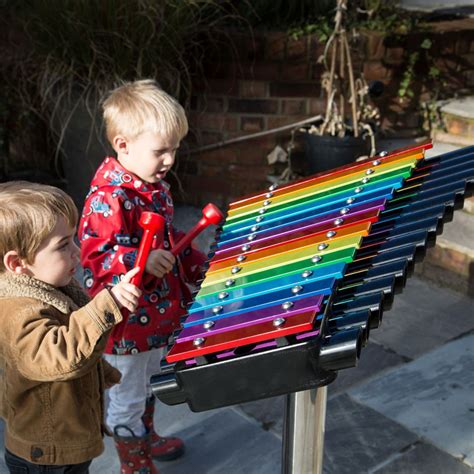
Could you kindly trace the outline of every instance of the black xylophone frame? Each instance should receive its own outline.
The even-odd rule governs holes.
[[[364,237],[353,261],[349,264],[336,290],[329,298],[325,307],[322,336],[308,342],[283,345],[264,355],[250,352],[238,358],[186,368],[183,363],[164,365],[162,373],[151,378],[153,393],[166,404],[173,405],[187,401],[194,412],[285,394],[286,400],[283,440],[282,473],[321,473],[327,391],[327,385],[335,379],[338,370],[356,365],[361,349],[367,342],[370,330],[380,326],[383,312],[391,307],[394,295],[402,290],[416,263],[424,257],[427,248],[434,245],[436,236],[442,232],[443,224],[452,220],[454,210],[462,208],[464,199],[472,194],[474,187],[474,146],[442,155],[422,159],[413,172],[383,210],[378,221],[373,224],[369,235]],[[286,377],[267,377],[263,385],[257,381],[261,374],[284,373]]]

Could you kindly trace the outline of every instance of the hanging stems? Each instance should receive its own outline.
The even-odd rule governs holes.
[[[354,76],[352,66],[352,64],[348,42],[344,31],[344,36],[343,36],[345,48],[347,56],[347,62],[349,75],[349,79],[351,94],[351,100],[350,98],[352,108],[353,128],[354,137],[358,137],[359,133],[359,129],[357,113],[356,106],[357,108],[357,101],[355,87]]]

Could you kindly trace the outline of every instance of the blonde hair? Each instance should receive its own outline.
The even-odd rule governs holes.
[[[125,83],[110,92],[102,103],[103,114],[107,138],[112,145],[114,136],[123,135],[131,141],[142,133],[147,132],[159,133],[167,137],[175,136],[179,141],[188,133],[188,122],[183,107],[171,96],[161,89],[154,80],[148,79]]]
[[[32,264],[39,248],[43,242],[53,230],[59,217],[64,217],[72,229],[76,226],[78,219],[78,211],[72,199],[63,191],[56,187],[23,181],[13,181],[0,184],[0,272],[5,271],[3,259],[6,253],[12,250],[17,251],[21,259],[25,259],[28,264]]]

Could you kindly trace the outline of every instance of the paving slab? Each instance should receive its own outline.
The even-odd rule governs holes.
[[[398,423],[393,421],[374,410],[355,401],[346,394],[342,394],[328,401],[326,426],[324,464],[323,473],[328,474],[358,474],[367,473],[369,469],[379,464],[385,459],[394,455],[417,441],[417,436]]]
[[[263,430],[269,430],[281,439],[282,435],[285,404],[286,395],[246,403],[238,405],[237,408],[250,417],[257,421]]]
[[[328,386],[328,397],[332,397],[350,388],[367,382],[381,372],[406,362],[407,359],[390,350],[384,348],[380,345],[369,339],[368,345],[362,349],[360,358],[357,367],[339,371],[336,380]]]
[[[474,335],[470,335],[451,342],[375,379],[368,385],[352,389],[348,393],[360,403],[370,407],[387,417],[401,424],[444,451],[472,465],[474,450]]]
[[[369,471],[369,474],[418,474],[426,472],[432,474],[472,474],[474,471],[465,464],[433,446],[425,443],[416,443],[406,451],[385,463],[380,467]]]
[[[273,434],[260,428],[258,424],[244,417],[233,409],[227,409],[208,417],[201,423],[196,423],[176,433],[187,440],[187,450],[185,456],[178,460],[166,463],[157,463],[158,468],[167,474],[199,473],[214,474],[230,473],[234,474],[272,474],[280,472],[281,466],[280,454],[281,450],[281,441]]]
[[[372,331],[370,335],[370,339],[402,356],[413,359],[428,351],[459,336],[474,330],[474,300],[451,290],[437,287],[415,277],[410,277],[402,295],[396,295],[392,309],[384,314],[383,321],[381,327]]]

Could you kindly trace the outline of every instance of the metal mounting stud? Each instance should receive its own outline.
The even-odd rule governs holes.
[[[318,255],[314,255],[311,259],[311,260],[313,263],[317,263],[321,261],[322,260],[322,256]]]
[[[230,287],[234,285],[235,284],[235,280],[233,279],[227,279],[225,283],[226,288],[227,287]]]
[[[244,244],[241,248],[241,250],[245,252],[250,250],[251,249],[251,245],[249,244]]]
[[[215,324],[215,322],[213,321],[206,321],[203,325],[204,329],[211,329]]]
[[[222,300],[228,297],[229,295],[229,293],[224,291],[225,292],[221,292],[218,294],[218,298],[221,300]]]
[[[322,250],[326,249],[329,245],[326,243],[320,243],[318,246],[318,250]]]
[[[267,200],[269,199],[265,200],[263,203],[263,206],[269,206],[267,205],[271,204],[271,200]]]
[[[256,238],[256,234],[250,234],[247,238],[247,240],[252,241]]]
[[[354,192],[356,193],[360,193],[363,189],[363,187],[362,187],[358,186],[360,187],[355,188]]]
[[[311,276],[313,273],[314,272],[310,270],[306,270],[304,271],[303,271],[301,275],[303,278],[307,278]]]
[[[246,260],[246,256],[244,255],[239,255],[237,258],[237,262],[239,262],[239,263],[245,260]]]
[[[350,208],[346,207],[344,209],[343,207],[340,211],[340,214],[344,215],[348,213],[350,210]]]
[[[193,339],[193,345],[196,346],[200,346],[205,342],[205,338],[200,337]]]
[[[278,327],[282,326],[285,322],[286,321],[285,318],[279,317],[273,320],[273,325],[274,327]]]
[[[384,150],[385,151],[381,151],[379,154],[380,157],[384,157],[388,155],[388,152]]]
[[[219,314],[223,310],[223,306],[219,305],[217,306],[216,306],[212,308],[212,312],[215,314]]]
[[[252,231],[250,232],[257,232],[260,228],[261,227],[257,225],[253,225],[255,226],[252,226],[250,230]]]
[[[232,267],[231,272],[233,274],[235,274],[241,271],[241,267],[237,266],[233,266],[235,267]]]
[[[352,204],[355,200],[355,198],[351,197],[347,199],[346,202],[348,204]]]
[[[335,236],[336,235],[336,231],[330,230],[332,231],[328,231],[326,235],[329,238],[331,238]]]
[[[335,219],[333,223],[335,224],[333,225],[341,225],[344,221],[344,219],[342,218],[338,218],[336,219]]]
[[[301,285],[295,285],[291,290],[293,294],[297,294],[301,292],[303,290],[303,286]]]
[[[291,309],[294,305],[294,303],[290,301],[288,301],[286,302],[281,305],[282,307],[282,309],[287,310]]]

